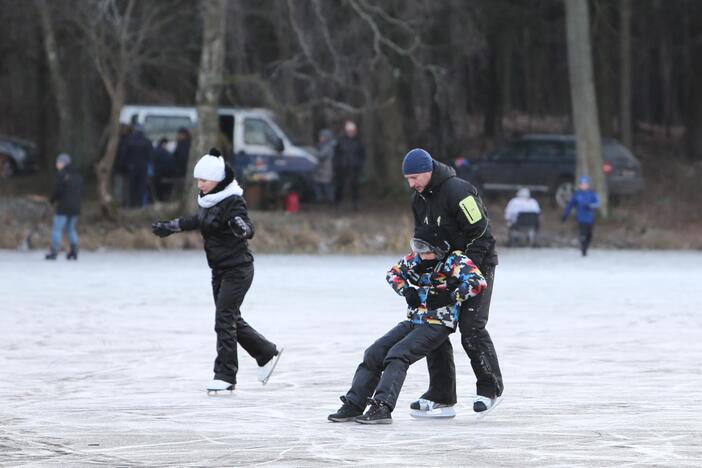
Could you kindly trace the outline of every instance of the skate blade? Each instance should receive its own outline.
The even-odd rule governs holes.
[[[413,410],[409,413],[411,417],[419,419],[441,419],[454,418],[456,415],[455,409],[451,407],[447,408],[438,408],[429,411]]]
[[[226,394],[233,395],[234,393],[234,389],[226,389],[222,390],[206,389],[208,396],[222,396]]]
[[[482,419],[495,409],[501,402],[502,400],[502,396],[501,396],[496,399],[494,403],[490,408],[485,411],[477,413],[477,418],[478,420]]]
[[[262,380],[261,381],[262,385],[266,385],[268,381],[272,375],[276,367],[279,360],[282,355],[285,348],[281,348],[278,352],[278,354],[274,357],[274,361],[270,371],[266,377]]]
[[[368,421],[364,420],[355,419],[355,422],[366,425],[381,425],[392,424],[393,419],[384,419]]]

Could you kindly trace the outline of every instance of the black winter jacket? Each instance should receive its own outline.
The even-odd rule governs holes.
[[[50,199],[51,203],[57,203],[56,212],[57,215],[76,216],[80,214],[81,202],[81,195],[83,183],[82,176],[72,171],[71,165],[67,165],[57,173],[53,193]]]
[[[224,199],[212,207],[207,208],[199,207],[196,215],[188,217],[179,217],[179,225],[182,231],[199,229],[204,239],[204,247],[209,267],[217,272],[230,269],[253,262],[253,255],[249,249],[247,240],[238,238],[233,233],[228,222],[238,216],[251,228],[249,239],[254,237],[254,226],[248,215],[247,207],[244,198],[238,195],[233,195]],[[224,189],[233,179],[233,172],[227,164],[227,177],[211,193],[215,193]]]
[[[337,170],[348,170],[352,169],[359,170],[363,168],[365,161],[365,147],[358,137],[353,137],[343,136],[338,140],[335,151],[334,161],[334,165]]]
[[[412,208],[416,226],[423,224],[430,224],[444,227],[448,232],[451,244],[452,250],[462,250],[480,269],[485,265],[496,265],[498,260],[495,248],[495,240],[491,232],[489,219],[484,205],[475,187],[468,182],[457,177],[454,169],[440,162],[434,160],[432,175],[429,183],[422,193],[414,192],[412,196]]]

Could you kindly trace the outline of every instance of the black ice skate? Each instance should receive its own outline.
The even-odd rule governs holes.
[[[357,417],[363,415],[363,410],[357,406],[347,401],[345,397],[341,397],[343,404],[336,413],[331,414],[328,416],[328,420],[334,422],[348,422],[352,421]]]
[[[207,387],[207,391],[208,395],[218,395],[219,393],[226,392],[233,393],[234,389],[235,389],[235,385],[225,381],[216,379],[209,383]]]
[[[355,422],[362,424],[391,424],[392,422],[391,414],[392,410],[385,404],[374,400],[371,400],[369,409],[361,416],[355,418]]]
[[[78,253],[77,246],[73,245],[71,245],[70,250],[67,254],[66,259],[69,260],[77,260],[78,256]]]
[[[58,255],[58,253],[57,251],[52,249],[50,252],[45,255],[45,259],[48,260],[56,260]]]

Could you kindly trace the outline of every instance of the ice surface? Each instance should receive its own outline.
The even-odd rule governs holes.
[[[535,466],[702,466],[702,254],[690,252],[633,252],[595,251],[585,260],[574,250],[537,250],[501,251],[489,326],[500,358],[506,386],[503,404],[485,419],[477,420],[470,408],[475,383],[467,359],[454,334],[460,400],[456,419],[433,421],[411,419],[408,404],[427,387],[425,362],[412,366],[390,426],[374,427],[326,422],[327,414],[337,409],[365,347],[403,317],[403,301],[385,284],[384,274],[395,257],[257,256],[255,283],[243,306],[244,317],[263,334],[287,349],[267,386],[256,381],[256,363],[242,352],[237,393],[209,398],[205,392],[214,354],[213,309],[207,268],[202,252],[82,253],[78,263],[44,261],[41,253],[0,252],[0,466]]]

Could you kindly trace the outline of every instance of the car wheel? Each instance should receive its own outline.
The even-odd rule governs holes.
[[[15,169],[14,164],[12,160],[9,156],[5,155],[0,155],[0,179],[8,179],[15,175]]]
[[[571,180],[563,179],[556,184],[553,195],[553,200],[556,205],[561,208],[564,208],[570,200],[574,191],[574,184]]]

